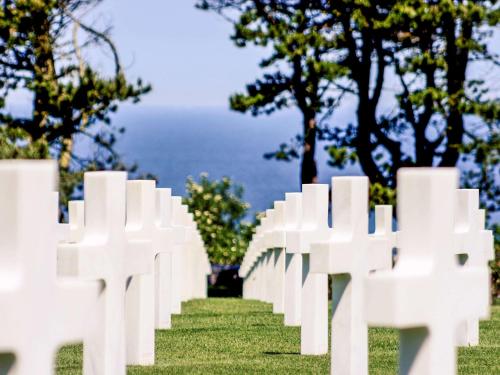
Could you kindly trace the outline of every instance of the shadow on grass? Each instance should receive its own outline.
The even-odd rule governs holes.
[[[301,354],[298,352],[282,352],[266,351],[261,354],[273,356],[287,355],[292,355],[296,356]]]

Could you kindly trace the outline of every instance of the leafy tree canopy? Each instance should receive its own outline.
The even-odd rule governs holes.
[[[1,0],[0,5],[0,117],[2,157],[56,158],[59,162],[62,176],[61,192],[65,202],[80,183],[83,171],[99,169],[131,169],[122,163],[113,146],[117,135],[124,130],[111,125],[110,114],[116,111],[120,102],[129,101],[136,102],[151,89],[139,80],[134,83],[127,82],[116,47],[110,39],[110,28],[99,28],[83,21],[87,14],[102,0]],[[19,90],[26,90],[32,94],[32,107],[28,116],[17,116],[6,110],[5,104],[10,95]],[[92,66],[86,54],[90,50],[95,52],[99,48],[105,48],[113,58],[113,72],[109,75],[102,74]],[[76,139],[87,138],[95,151],[89,155],[76,155],[74,147]],[[17,144],[25,145],[19,150],[9,146]]]
[[[330,115],[347,98],[356,98],[355,122],[351,123],[322,122],[314,132],[316,138],[326,141],[331,165],[340,168],[357,162],[382,198],[392,196],[396,183],[396,170],[405,166],[461,166],[463,185],[482,189],[482,199],[491,212],[499,209],[498,162],[500,101],[492,83],[483,79],[486,71],[491,78],[498,70],[499,58],[491,49],[491,36],[499,21],[500,9],[495,1],[409,0],[334,0],[201,0],[197,6],[231,17],[236,29],[232,37],[240,47],[250,43],[264,46],[273,51],[271,56],[261,64],[263,68],[274,69],[273,80],[266,79],[266,90],[260,89],[262,80],[248,86],[246,96],[235,95],[230,100],[234,109],[241,108],[234,103],[247,103],[242,108],[253,108],[258,103],[272,104],[271,109],[283,103],[299,107],[298,101],[276,100],[283,87],[282,77],[293,77],[294,64],[283,65],[281,60],[293,63],[295,54],[304,56],[304,61],[313,61],[315,67],[329,67],[308,71],[289,92],[295,94],[300,89],[311,93],[310,87],[327,87],[336,89],[328,92],[332,101],[309,101],[322,104],[313,106],[317,114]],[[306,152],[310,143],[295,141],[281,145],[277,153],[271,154],[283,160],[290,160]],[[309,134],[306,130],[296,138],[303,139]],[[301,29],[292,27],[300,23]]]

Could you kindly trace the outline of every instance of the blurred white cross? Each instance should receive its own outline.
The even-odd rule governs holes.
[[[398,234],[398,260],[393,270],[378,272],[366,278],[366,312],[369,325],[400,328],[400,374],[452,375],[456,373],[456,332],[460,324],[471,316],[486,318],[489,312],[489,274],[486,266],[461,267],[457,262],[454,250],[454,224],[455,201],[458,178],[457,170],[452,168],[411,168],[398,170],[398,222],[400,230]]]
[[[368,235],[368,198],[369,182],[367,177],[333,177],[332,182],[332,205],[333,227],[327,241],[311,244],[311,273],[333,274],[332,291],[333,289],[332,302],[331,374],[368,374],[368,329],[364,314],[364,280],[370,271],[391,268],[392,262],[392,250],[395,245],[395,236],[392,230],[392,206],[376,206],[376,232],[372,235]]]
[[[47,375],[53,373],[55,356],[61,345],[82,341],[87,332],[86,327],[95,307],[100,284],[57,278],[56,253],[58,236],[57,229],[58,215],[57,204],[54,195],[57,168],[54,161],[0,161],[0,340],[0,352],[8,355],[0,355],[0,373],[5,374],[28,375]]]
[[[126,375],[125,310],[125,294],[127,280],[133,275],[152,272],[153,266],[151,262],[151,241],[127,240],[125,230],[126,196],[126,172],[86,172],[84,178],[85,226],[81,240],[77,242],[60,244],[58,251],[58,269],[60,274],[78,276],[83,279],[104,280],[104,287],[100,293],[98,310],[87,323],[92,326],[92,334],[84,343],[84,374]]]

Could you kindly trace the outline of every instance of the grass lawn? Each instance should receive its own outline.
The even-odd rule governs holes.
[[[156,365],[151,367],[128,367],[128,374],[242,374],[255,373],[278,374],[301,374],[310,373],[327,374],[329,370],[329,356],[300,356],[300,335],[299,328],[283,327],[283,315],[273,315],[271,305],[259,302],[237,299],[212,298],[207,300],[196,300],[183,304],[183,315],[173,316],[173,330],[156,332]],[[500,375],[500,306],[493,306],[491,320],[481,323],[481,330],[480,334],[481,346],[474,348],[464,348],[459,350],[459,374]],[[370,374],[388,375],[397,373],[397,360],[398,338],[397,332],[389,329],[370,329]],[[62,347],[57,359],[57,375],[81,374],[82,345]]]

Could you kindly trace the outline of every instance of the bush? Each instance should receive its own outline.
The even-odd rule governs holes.
[[[210,180],[207,173],[201,173],[198,182],[189,176],[186,184],[187,196],[184,201],[193,215],[206,247],[211,263],[220,264],[240,264],[254,231],[255,224],[244,220],[248,213],[250,205],[242,200],[244,191],[243,186],[233,183],[229,177],[224,177],[220,180]]]

